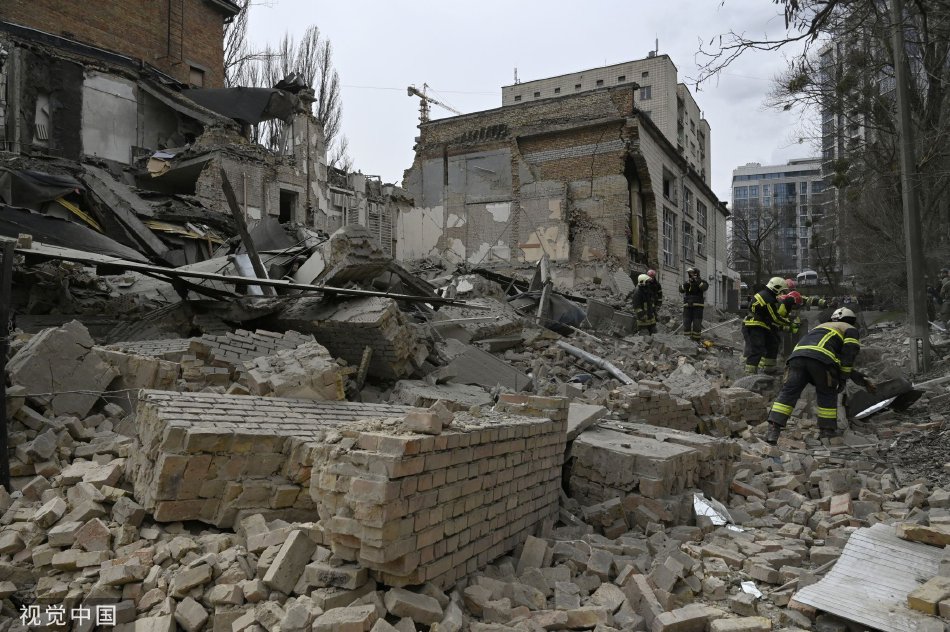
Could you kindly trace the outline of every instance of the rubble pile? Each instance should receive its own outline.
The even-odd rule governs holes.
[[[810,396],[801,399],[777,449],[756,438],[779,381],[762,375],[739,379],[738,359],[726,343],[701,345],[670,333],[631,337],[612,325],[602,331],[538,326],[535,293],[485,277],[443,279],[467,303],[439,307],[370,290],[387,279],[401,292],[427,294],[426,281],[405,276],[359,232],[339,235],[307,273],[347,286],[320,296],[260,297],[189,317],[167,338],[125,340],[102,346],[79,321],[15,337],[8,372],[12,487],[0,493],[0,632],[20,631],[20,605],[42,605],[47,624],[56,607],[114,605],[118,629],[152,631],[461,630],[734,631],[785,629],[845,629],[850,611],[814,601],[814,592],[834,596],[839,565],[870,531],[915,547],[920,573],[892,608],[924,626],[946,615],[950,569],[950,473],[945,452],[950,381],[925,380],[909,405],[852,423],[838,439],[817,441]],[[861,369],[874,376],[900,377],[894,329],[884,327]],[[217,331],[194,336],[199,318]]]

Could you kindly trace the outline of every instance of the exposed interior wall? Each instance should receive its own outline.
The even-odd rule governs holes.
[[[7,103],[6,128],[7,148],[14,151],[22,151],[34,148],[39,151],[68,159],[78,160],[82,152],[81,125],[82,115],[83,69],[80,64],[35,53],[8,40],[6,46],[9,52],[5,64],[7,76],[6,97]],[[38,101],[48,106],[43,118],[47,128],[46,139],[42,139],[37,129],[37,105]]]
[[[131,147],[137,145],[138,135],[138,108],[135,83],[116,76],[92,71],[88,71],[83,82],[82,93],[82,140],[84,154],[127,164],[131,163]]]

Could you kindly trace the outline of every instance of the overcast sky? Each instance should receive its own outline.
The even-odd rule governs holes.
[[[355,169],[398,184],[413,159],[413,143],[418,131],[418,99],[407,97],[406,86],[430,84],[430,95],[465,113],[501,106],[501,86],[513,83],[515,67],[522,82],[646,57],[658,38],[660,54],[669,54],[678,69],[680,81],[688,84],[711,127],[713,189],[722,201],[730,201],[731,170],[748,162],[775,164],[817,153],[811,139],[798,140],[805,134],[800,115],[766,109],[763,103],[773,77],[785,67],[784,54],[753,52],[740,59],[715,79],[694,88],[698,45],[732,29],[753,36],[783,34],[782,8],[771,0],[685,0],[644,1],[484,0],[463,5],[449,0],[378,0],[374,2],[318,2],[314,0],[252,0],[249,38],[255,47],[279,40],[285,31],[297,36],[312,23],[333,43],[335,64],[343,85],[343,133],[348,136]],[[432,119],[453,115],[433,105]]]

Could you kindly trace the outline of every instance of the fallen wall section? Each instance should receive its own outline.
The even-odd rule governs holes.
[[[566,440],[566,407],[556,413],[556,420],[491,412],[477,417],[457,412],[451,427],[438,435],[400,434],[398,420],[378,421],[361,430],[349,429],[343,435],[356,442],[352,449],[323,446],[315,460],[310,493],[319,508],[326,539],[338,556],[370,568],[383,583],[396,587],[431,582],[443,588],[520,545],[544,523],[557,518],[562,464]]]

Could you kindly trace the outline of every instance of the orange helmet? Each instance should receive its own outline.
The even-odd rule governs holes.
[[[797,283],[794,279],[789,278],[785,280],[787,288],[787,289],[792,290],[796,289]]]
[[[799,292],[795,291],[791,291],[786,294],[787,298],[792,298],[794,301],[796,306],[801,306],[803,303],[803,297]]]
[[[649,269],[646,274],[652,279],[655,279],[656,277],[656,271],[652,269]]]

